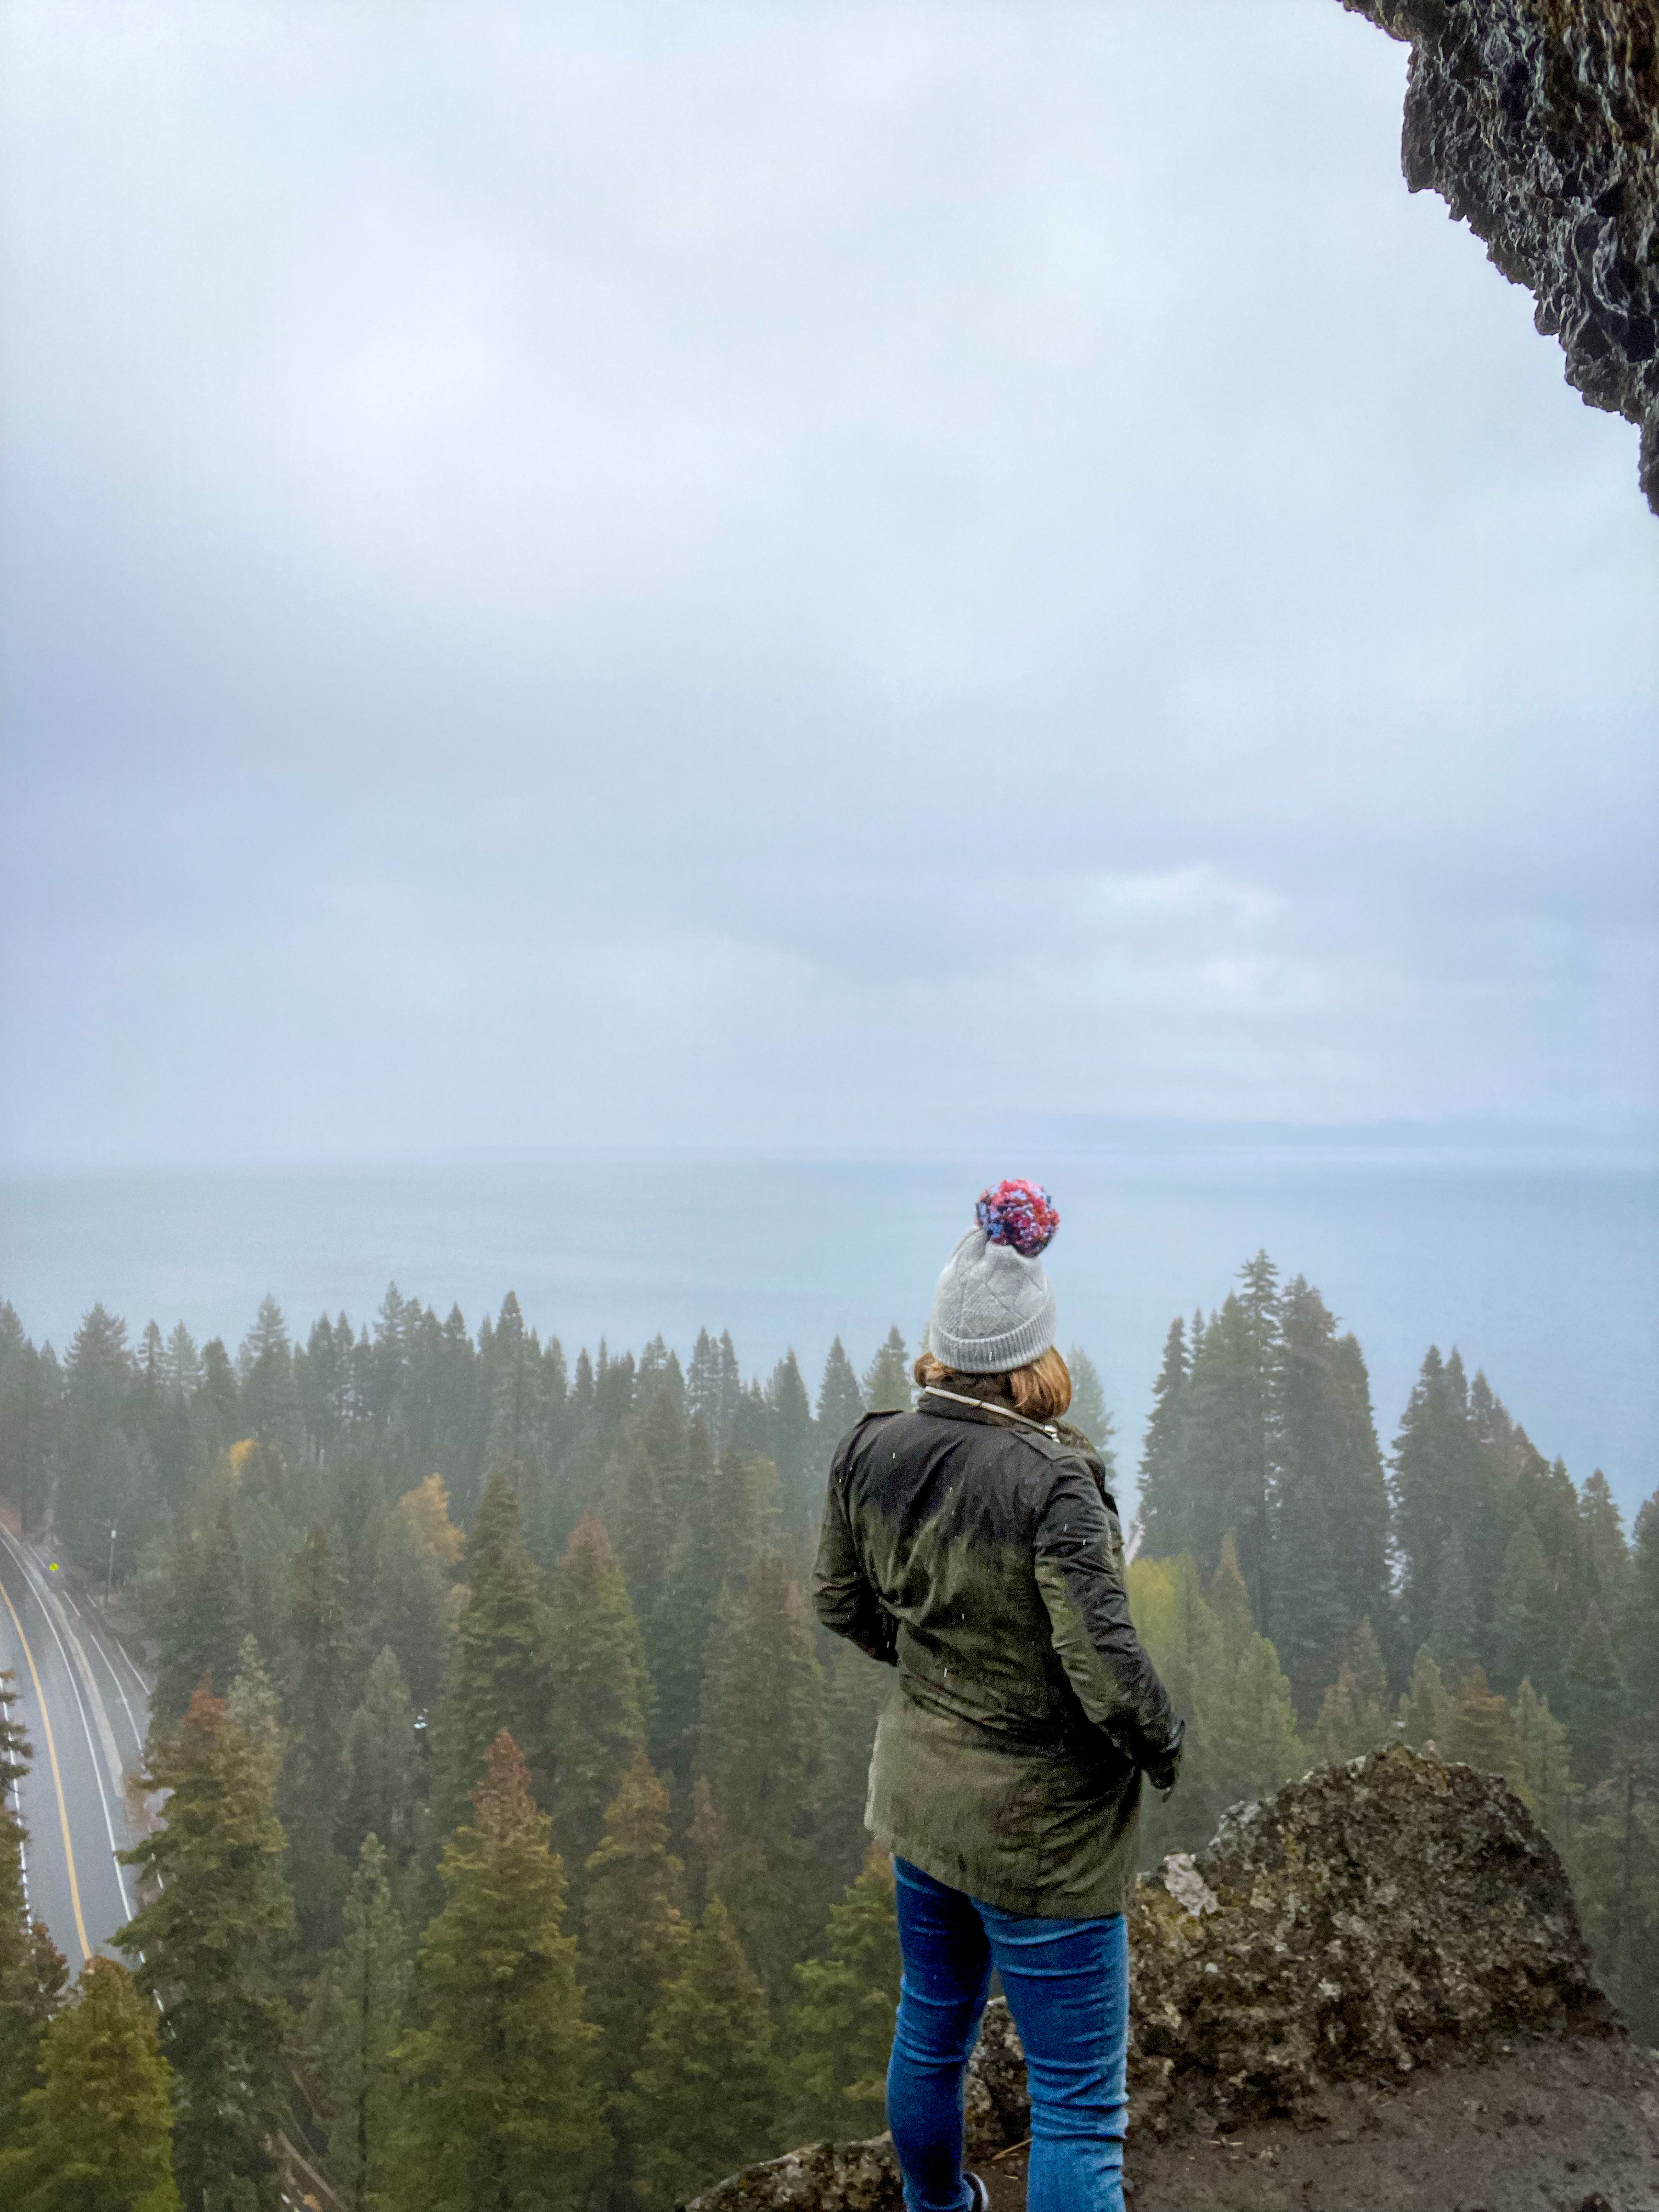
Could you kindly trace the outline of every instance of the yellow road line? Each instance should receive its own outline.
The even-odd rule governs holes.
[[[56,1796],[76,1931],[84,1960],[89,1961],[94,1954],[85,1929],[70,1834],[69,1818],[50,1717],[34,1658],[15,1607],[3,1583],[0,1582],[0,1597],[3,1597],[22,1647],[37,1698]]]

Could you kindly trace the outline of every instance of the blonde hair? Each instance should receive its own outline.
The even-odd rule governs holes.
[[[1028,1419],[1043,1423],[1057,1420],[1068,1411],[1073,1393],[1068,1368],[1058,1348],[1051,1346],[1033,1360],[1012,1370],[990,1374],[966,1374],[950,1369],[925,1349],[914,1362],[913,1376],[918,1389],[934,1387],[994,1403],[1007,1404]]]

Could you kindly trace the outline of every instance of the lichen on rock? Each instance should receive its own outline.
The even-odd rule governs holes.
[[[1538,330],[1561,339],[1569,380],[1591,405],[1620,413],[1641,428],[1640,483],[1650,506],[1659,513],[1659,0],[1343,0],[1341,4],[1412,45],[1402,132],[1402,166],[1411,190],[1435,189],[1483,240],[1502,273],[1534,293]]]
[[[1322,2079],[1408,2073],[1448,2043],[1467,2054],[1507,2034],[1606,2027],[1612,2015],[1594,1983],[1566,1877],[1554,1850],[1503,1779],[1394,1746],[1287,1785],[1270,1802],[1233,1808],[1206,1852],[1170,1861],[1139,1884],[1131,1910],[1131,2079],[1143,2118],[1156,2118],[1176,2088],[1197,2089],[1224,2113],[1286,2108]]]

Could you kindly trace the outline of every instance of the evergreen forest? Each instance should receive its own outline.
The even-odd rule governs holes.
[[[119,1942],[130,1968],[96,1958],[72,1987],[52,1933],[27,1921],[10,1788],[32,1755],[0,1686],[0,2198],[21,2212],[84,2205],[275,2212],[288,2179],[353,2212],[660,2212],[738,2166],[809,2139],[877,2132],[898,1972],[890,1875],[862,1830],[865,1768],[890,1674],[817,1627],[808,1595],[818,1510],[834,1445],[865,1410],[909,1403],[908,1354],[896,1327],[861,1370],[836,1340],[813,1394],[791,1352],[763,1380],[743,1376],[729,1335],[574,1358],[528,1327],[514,1296],[473,1332],[391,1289],[371,1326],[323,1316],[299,1342],[269,1298],[238,1349],[89,1310],[62,1358],[0,1304],[0,1498],[11,1527],[51,1540],[152,1662],[147,1790],[167,1808],[130,1855],[143,1905]],[[1171,1323],[1142,1452],[1130,1598],[1140,1632],[1190,1725],[1181,1783],[1143,1813],[1143,1861],[1205,1844],[1223,1810],[1307,1769],[1397,1739],[1502,1773],[1534,1810],[1569,1869],[1602,1982],[1642,2039],[1659,2043],[1659,1495],[1626,1534],[1606,1480],[1548,1462],[1455,1350],[1431,1349],[1387,1445],[1379,1437],[1364,1354],[1311,1286],[1256,1255],[1218,1309]],[[1074,1420],[1114,1469],[1112,1424],[1091,1363],[1073,1350]]]

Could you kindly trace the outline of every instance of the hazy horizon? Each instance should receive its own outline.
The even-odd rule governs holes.
[[[124,1316],[134,1340],[149,1318],[237,1344],[270,1291],[300,1339],[320,1311],[370,1323],[390,1280],[443,1316],[458,1303],[471,1328],[514,1290],[530,1325],[576,1349],[639,1350],[660,1331],[685,1358],[701,1327],[731,1328],[744,1373],[764,1376],[792,1346],[814,1392],[831,1335],[841,1334],[860,1370],[895,1322],[915,1349],[937,1273],[983,1181],[1006,1170],[1043,1174],[1062,1213],[1048,1262],[1059,1294],[1060,1342],[1088,1350],[1117,1418],[1125,1491],[1129,1491],[1164,1332],[1174,1315],[1219,1304],[1242,1261],[1265,1245],[1285,1277],[1307,1274],[1365,1351],[1385,1449],[1428,1345],[1457,1348],[1488,1379],[1547,1456],[1562,1455],[1578,1480],[1601,1465],[1629,1521],[1654,1486],[1659,1452],[1659,1182],[1650,1153],[1431,1151],[1149,1143],[1092,1154],[1048,1146],[953,1159],[602,1159],[181,1175],[126,1174],[0,1182],[0,1285],[32,1335],[51,1335],[60,1350],[94,1297]]]

